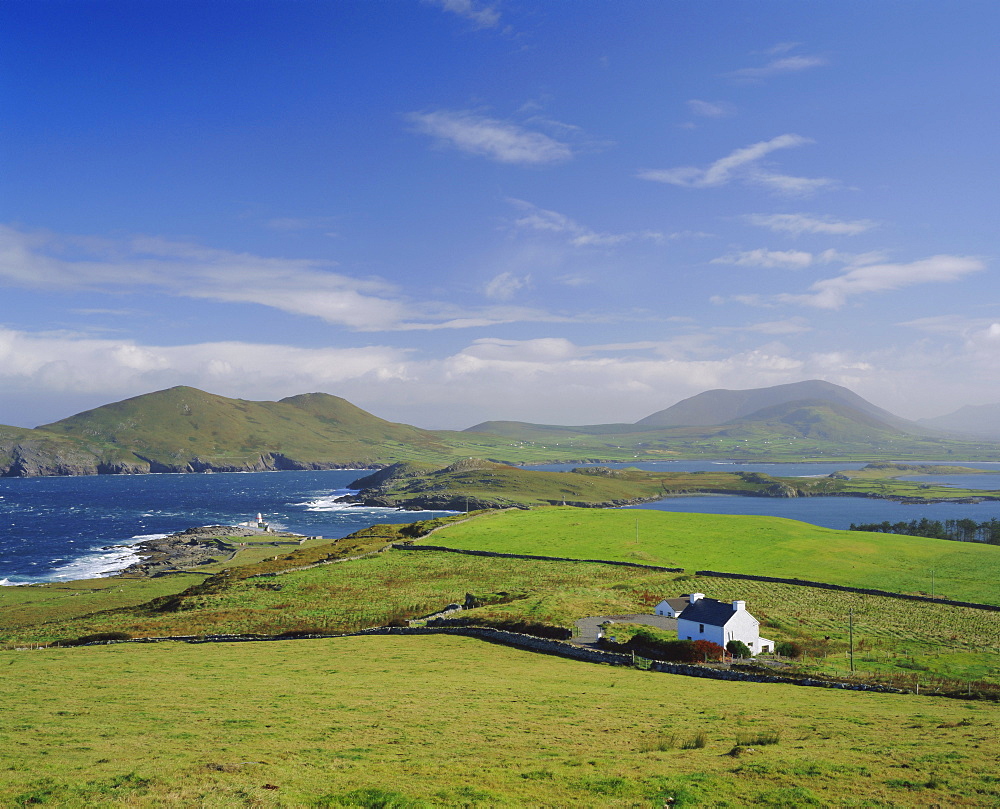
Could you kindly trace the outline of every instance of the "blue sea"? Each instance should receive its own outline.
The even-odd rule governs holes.
[[[21,478],[0,478],[0,586],[98,577],[112,574],[137,561],[133,546],[144,539],[172,534],[196,526],[216,524],[232,525],[254,519],[261,512],[272,527],[312,536],[341,537],[375,523],[405,523],[446,513],[401,511],[395,509],[354,507],[334,502],[348,491],[345,486],[368,472],[361,470],[333,470],[328,471]]]
[[[335,502],[349,483],[366,473],[360,470],[212,474],[23,478],[0,478],[0,586],[109,576],[137,560],[134,545],[144,539],[166,535],[199,525],[241,523],[255,518],[259,511],[273,527],[308,535],[341,537],[374,523],[404,523],[445,513],[347,506]],[[854,498],[814,498],[788,499],[723,496],[673,497],[636,508],[692,512],[781,516],[833,528],[846,528],[852,523],[911,520],[923,517],[939,520],[966,518],[982,521],[1000,516],[1000,503],[906,505],[889,501]],[[862,467],[862,463],[737,463],[720,460],[628,464],[661,471],[754,471],[783,476],[816,476]],[[932,476],[919,479],[964,487],[1000,490],[1000,464],[964,464],[982,468],[990,474],[970,476]],[[578,463],[533,468],[570,469]]]

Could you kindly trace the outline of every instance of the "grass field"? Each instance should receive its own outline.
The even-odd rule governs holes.
[[[679,806],[987,806],[1000,802],[995,759],[1000,707],[919,697],[710,681],[571,662],[456,637],[374,637],[333,640],[211,645],[156,644],[0,653],[0,695],[6,710],[0,730],[0,804],[61,806],[407,806],[443,805],[662,806],[670,798]]]
[[[776,517],[710,515],[634,510],[588,510],[554,507],[533,510],[490,513],[436,532],[427,542],[448,547],[565,557],[630,561],[676,567],[788,577],[908,593],[930,593],[933,568],[936,596],[1000,605],[1000,547],[896,535],[840,531]]]
[[[51,621],[65,621],[100,611],[135,606],[157,597],[178,593],[190,586],[204,580],[205,576],[180,574],[167,577],[148,579],[103,578],[34,585],[30,587],[0,587],[0,640],[6,631],[34,626]]]
[[[660,599],[696,590],[724,601],[743,599],[763,625],[762,634],[774,640],[794,640],[808,649],[805,664],[822,672],[847,671],[848,610],[854,610],[856,669],[896,675],[907,681],[915,674],[1000,684],[1000,624],[995,613],[787,585],[687,576],[604,565],[472,557],[439,552],[395,552],[293,572],[272,578],[225,579],[212,586],[200,586],[182,598],[87,616],[25,624],[6,632],[7,645],[21,645],[116,632],[141,637],[234,633],[278,634],[291,631],[348,632],[433,613],[471,593],[488,602],[490,595],[506,591],[514,600],[461,613],[473,622],[527,621],[573,628],[576,619],[594,615],[648,613]]]

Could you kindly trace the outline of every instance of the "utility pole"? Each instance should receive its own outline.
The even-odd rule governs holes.
[[[853,607],[849,611],[849,636],[850,640],[849,644],[850,652],[850,669],[853,674],[855,670],[854,661],[853,629]]]

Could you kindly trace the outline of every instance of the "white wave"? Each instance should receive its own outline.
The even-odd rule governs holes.
[[[141,542],[164,538],[171,535],[160,533],[133,536],[127,542],[91,549],[94,551],[53,569],[41,580],[52,581],[63,581],[105,577],[113,575],[142,560],[135,547]]]
[[[0,586],[24,586],[29,584],[32,582],[18,582],[12,581],[8,578],[0,578]]]

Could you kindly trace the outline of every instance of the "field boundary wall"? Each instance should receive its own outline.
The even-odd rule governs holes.
[[[168,642],[213,643],[255,642],[299,640],[332,640],[350,637],[419,635],[453,635],[470,637],[501,645],[586,662],[634,668],[636,660],[632,655],[587,648],[563,641],[547,639],[488,627],[377,627],[356,632],[335,635],[313,634],[289,635],[226,635],[176,636],[98,641],[80,645],[85,646],[127,643],[151,643]],[[654,672],[721,680],[760,683],[770,683],[899,694],[909,693],[902,689],[875,684],[855,683],[808,678],[799,679],[788,677],[714,668],[704,666],[656,661],[648,661],[648,670]]]
[[[793,578],[784,578],[759,575],[703,570],[696,570],[692,575],[702,577],[727,578],[775,583],[886,597],[928,603],[945,606],[953,606],[1000,612],[1000,605],[995,605],[955,600],[843,585]],[[485,557],[525,559],[529,560],[575,562],[630,567],[661,572],[684,573],[685,568],[673,568],[614,560],[573,558],[459,549],[443,546],[401,543],[394,543],[390,546],[393,550],[416,551],[435,551]]]
[[[878,596],[931,603],[937,605],[954,606],[991,611],[1000,612],[1000,606],[917,595],[819,582],[794,578],[784,578],[750,574],[731,573],[705,570],[698,570],[694,575],[701,577],[730,578],[792,585]]]
[[[395,543],[391,546],[393,550],[414,551],[436,551],[484,557],[521,559],[547,561],[587,563],[638,568],[660,572],[684,573],[684,568],[675,568],[612,560],[587,559],[484,551],[461,549],[433,545],[400,543]]]

